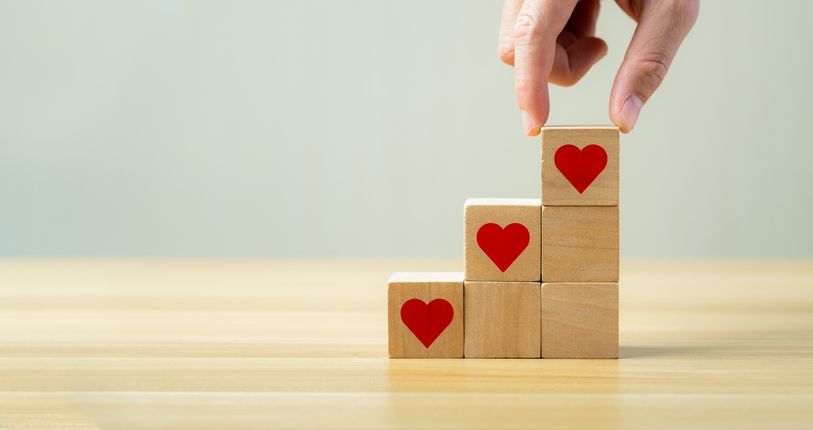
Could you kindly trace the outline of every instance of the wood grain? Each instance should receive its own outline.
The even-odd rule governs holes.
[[[540,284],[529,282],[476,282],[466,281],[464,291],[466,309],[465,318],[465,358],[540,358]]]
[[[583,206],[562,207],[558,206],[543,206],[541,226],[542,255],[541,260],[541,276],[543,282],[619,282],[619,207]]]
[[[618,357],[618,284],[606,283],[543,283],[541,298],[541,354],[543,358],[604,359]]]
[[[546,206],[619,206],[620,160],[619,132],[617,127],[563,127],[549,126],[542,128],[541,161],[541,188],[542,204]],[[607,165],[583,193],[579,193],[562,174],[555,164],[554,157],[557,150],[564,145],[573,145],[580,149],[590,144],[601,146],[607,154]]]
[[[463,274],[459,272],[437,272],[433,273],[417,272],[396,272],[390,278],[388,284],[388,346],[389,356],[393,358],[463,358],[464,339]],[[454,312],[451,322],[429,347],[425,347],[403,322],[400,313],[402,305],[407,301],[415,298],[420,299],[427,304],[436,299],[443,299],[450,303]]]
[[[473,281],[527,281],[538,282],[540,278],[540,222],[541,204],[539,199],[475,199],[467,199],[464,205],[464,222],[465,226],[464,247],[464,253],[465,279]],[[484,225],[492,222],[503,228],[513,223],[521,224],[527,228],[530,238],[528,245],[510,266],[503,273],[494,263],[478,244],[477,237],[478,230]]]
[[[0,261],[0,428],[15,429],[397,429],[512,429],[549,428],[765,429],[806,428],[813,418],[813,261],[624,262],[620,295],[620,360],[394,360],[387,358],[387,278],[393,271],[460,271],[460,261],[87,261]]]

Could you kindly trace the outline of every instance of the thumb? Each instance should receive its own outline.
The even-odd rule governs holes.
[[[614,82],[610,99],[610,118],[625,134],[633,129],[643,106],[659,86],[665,77],[679,46],[693,25],[697,17],[699,6],[699,0],[666,0],[646,1],[641,2],[638,24]]]

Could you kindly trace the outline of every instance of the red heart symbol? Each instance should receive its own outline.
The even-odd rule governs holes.
[[[503,229],[498,225],[494,223],[489,223],[480,227],[477,233],[477,242],[480,247],[496,266],[504,273],[516,259],[527,247],[530,241],[530,235],[527,228],[523,224],[514,223],[510,224]]]
[[[404,323],[427,349],[432,344],[451,322],[454,316],[454,310],[451,304],[445,299],[436,299],[431,301],[428,305],[420,299],[414,298],[405,302],[402,306],[400,312],[401,318]]]
[[[607,164],[608,157],[606,152],[601,146],[593,144],[585,146],[581,151],[576,146],[568,144],[560,147],[556,152],[554,158],[554,162],[557,168],[576,189],[581,195],[604,169]]]

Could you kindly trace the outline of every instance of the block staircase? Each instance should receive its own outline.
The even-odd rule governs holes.
[[[464,204],[465,250],[464,272],[424,273],[395,272],[388,280],[388,329],[389,357],[394,358],[572,358],[598,359],[618,357],[619,202],[619,133],[616,127],[545,127],[542,131],[541,158],[541,199],[468,199]]]

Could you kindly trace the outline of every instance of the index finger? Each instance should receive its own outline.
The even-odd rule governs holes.
[[[515,88],[523,119],[523,129],[530,137],[539,134],[542,125],[547,121],[549,110],[548,78],[553,67],[556,48],[556,39],[567,23],[578,0],[525,0],[519,12],[514,27],[514,36],[515,52],[514,56],[515,74]]]

